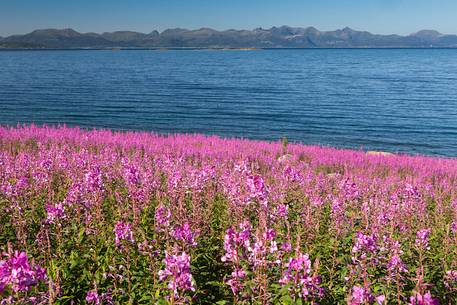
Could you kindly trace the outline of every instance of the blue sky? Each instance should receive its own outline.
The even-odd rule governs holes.
[[[252,29],[258,27],[268,28],[274,25],[314,26],[321,30],[331,30],[348,26],[355,29],[364,30],[382,34],[394,33],[399,34],[408,34],[423,29],[435,29],[441,32],[457,34],[457,0],[280,0],[111,0],[0,0],[0,35],[4,36],[12,34],[25,33],[40,28],[70,28],[83,32],[91,31],[100,32],[118,30],[132,30],[144,32],[150,32],[155,29],[160,31],[167,28],[179,27],[190,28],[211,27],[217,29]]]

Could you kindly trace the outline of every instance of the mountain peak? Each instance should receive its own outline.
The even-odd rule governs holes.
[[[357,32],[357,31],[347,26],[345,27],[341,30],[341,31],[345,33],[350,33]]]
[[[149,34],[146,35],[151,36],[158,36],[161,34],[156,30],[151,31]]]
[[[132,31],[115,31],[111,32],[105,32],[100,35],[113,34],[141,34],[143,33]]]
[[[413,36],[425,39],[434,39],[443,36],[441,33],[435,30],[421,30],[421,31],[411,34],[411,36]]]
[[[172,28],[164,30],[161,34],[172,34],[185,32],[189,31],[188,29],[180,28]]]
[[[52,28],[48,29],[39,29],[32,32],[29,34],[36,35],[57,35],[70,36],[81,35],[80,33],[70,28],[60,29],[55,29]]]
[[[199,28],[198,31],[206,31],[211,32],[215,32],[217,31],[213,29],[208,27],[201,27],[203,28]]]
[[[100,35],[103,38],[108,40],[108,41],[120,43],[127,43],[131,41],[141,40],[146,34],[141,33],[132,31],[116,31],[114,32],[106,32]]]

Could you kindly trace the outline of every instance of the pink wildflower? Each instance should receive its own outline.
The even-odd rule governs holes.
[[[180,226],[179,225],[175,227],[175,228],[172,232],[172,236],[176,239],[182,241],[183,241],[190,246],[194,246],[193,247],[197,246],[197,241],[196,243],[195,238],[198,234],[192,231],[189,224],[185,223],[184,225]]]
[[[429,244],[429,236],[431,232],[431,229],[429,228],[425,229],[423,229],[418,231],[416,235],[415,245],[419,248],[423,249],[428,250],[430,249]]]
[[[288,263],[285,264],[286,269],[284,270],[281,278],[279,283],[283,285],[290,285],[290,290],[297,292],[299,297],[308,300],[314,300],[319,298],[323,296],[324,289],[320,287],[321,281],[320,277],[312,274],[311,262],[307,254],[298,253],[296,257],[290,258],[289,259]]]
[[[93,290],[88,292],[85,299],[88,302],[86,303],[92,304],[99,305],[101,301],[97,291],[96,291]]]
[[[192,276],[190,272],[190,256],[184,252],[180,255],[170,255],[166,252],[165,254],[166,256],[164,261],[165,265],[165,269],[159,271],[159,277],[162,282],[168,280],[168,289],[172,291],[176,297],[180,293],[178,292],[195,291],[195,287],[194,285]]]
[[[115,227],[114,231],[115,235],[115,242],[118,247],[120,247],[122,241],[125,241],[133,243],[135,242],[132,230],[132,227],[130,223],[118,222]]]
[[[410,305],[438,305],[439,303],[439,301],[435,298],[432,297],[430,291],[428,291],[423,295],[417,292],[413,292],[415,293],[410,297],[410,302],[407,304]]]
[[[39,281],[44,281],[46,277],[46,272],[44,269],[37,265],[30,264],[26,252],[15,252],[12,254],[6,254],[6,259],[1,261],[0,262],[0,294],[9,286],[14,292],[25,292],[30,290],[30,288],[37,285]]]
[[[63,204],[62,203],[58,203],[54,205],[50,204],[46,206],[47,215],[46,222],[52,224],[54,224],[65,218],[65,209]]]
[[[162,231],[169,226],[170,223],[171,213],[170,209],[167,208],[162,205],[159,205],[156,210],[155,213],[155,222],[156,228],[158,231]]]

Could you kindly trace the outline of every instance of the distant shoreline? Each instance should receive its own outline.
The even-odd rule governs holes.
[[[251,51],[274,50],[448,50],[457,50],[457,47],[332,47],[282,47],[260,48],[229,48],[187,47],[147,48],[128,48],[124,47],[120,48],[48,48],[4,48],[0,47],[0,52],[5,51]]]
[[[149,33],[145,33],[130,31],[121,31],[98,33],[82,33],[70,28],[62,29],[39,29],[23,35],[13,35],[6,37],[0,37],[0,48],[23,49],[112,49],[212,49],[216,50],[223,49],[264,49],[343,48],[457,48],[457,35],[449,34],[443,34],[434,30],[424,30],[404,36],[392,34],[388,35],[375,34],[365,31],[354,30],[348,27],[331,31],[321,31],[313,27],[300,27],[280,26],[267,29],[261,28],[250,30],[216,30],[209,28],[202,28],[193,30],[176,28],[172,29],[167,29],[161,32],[155,30]]]

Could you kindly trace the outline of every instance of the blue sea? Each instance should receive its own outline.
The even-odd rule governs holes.
[[[285,136],[292,142],[360,149],[457,157],[457,49],[291,49],[285,50],[225,51],[197,50],[138,50],[106,51],[84,50],[62,51],[0,51],[0,125],[23,123],[76,125],[87,128],[109,128],[119,130],[146,130],[162,133],[200,133],[276,141]]]

